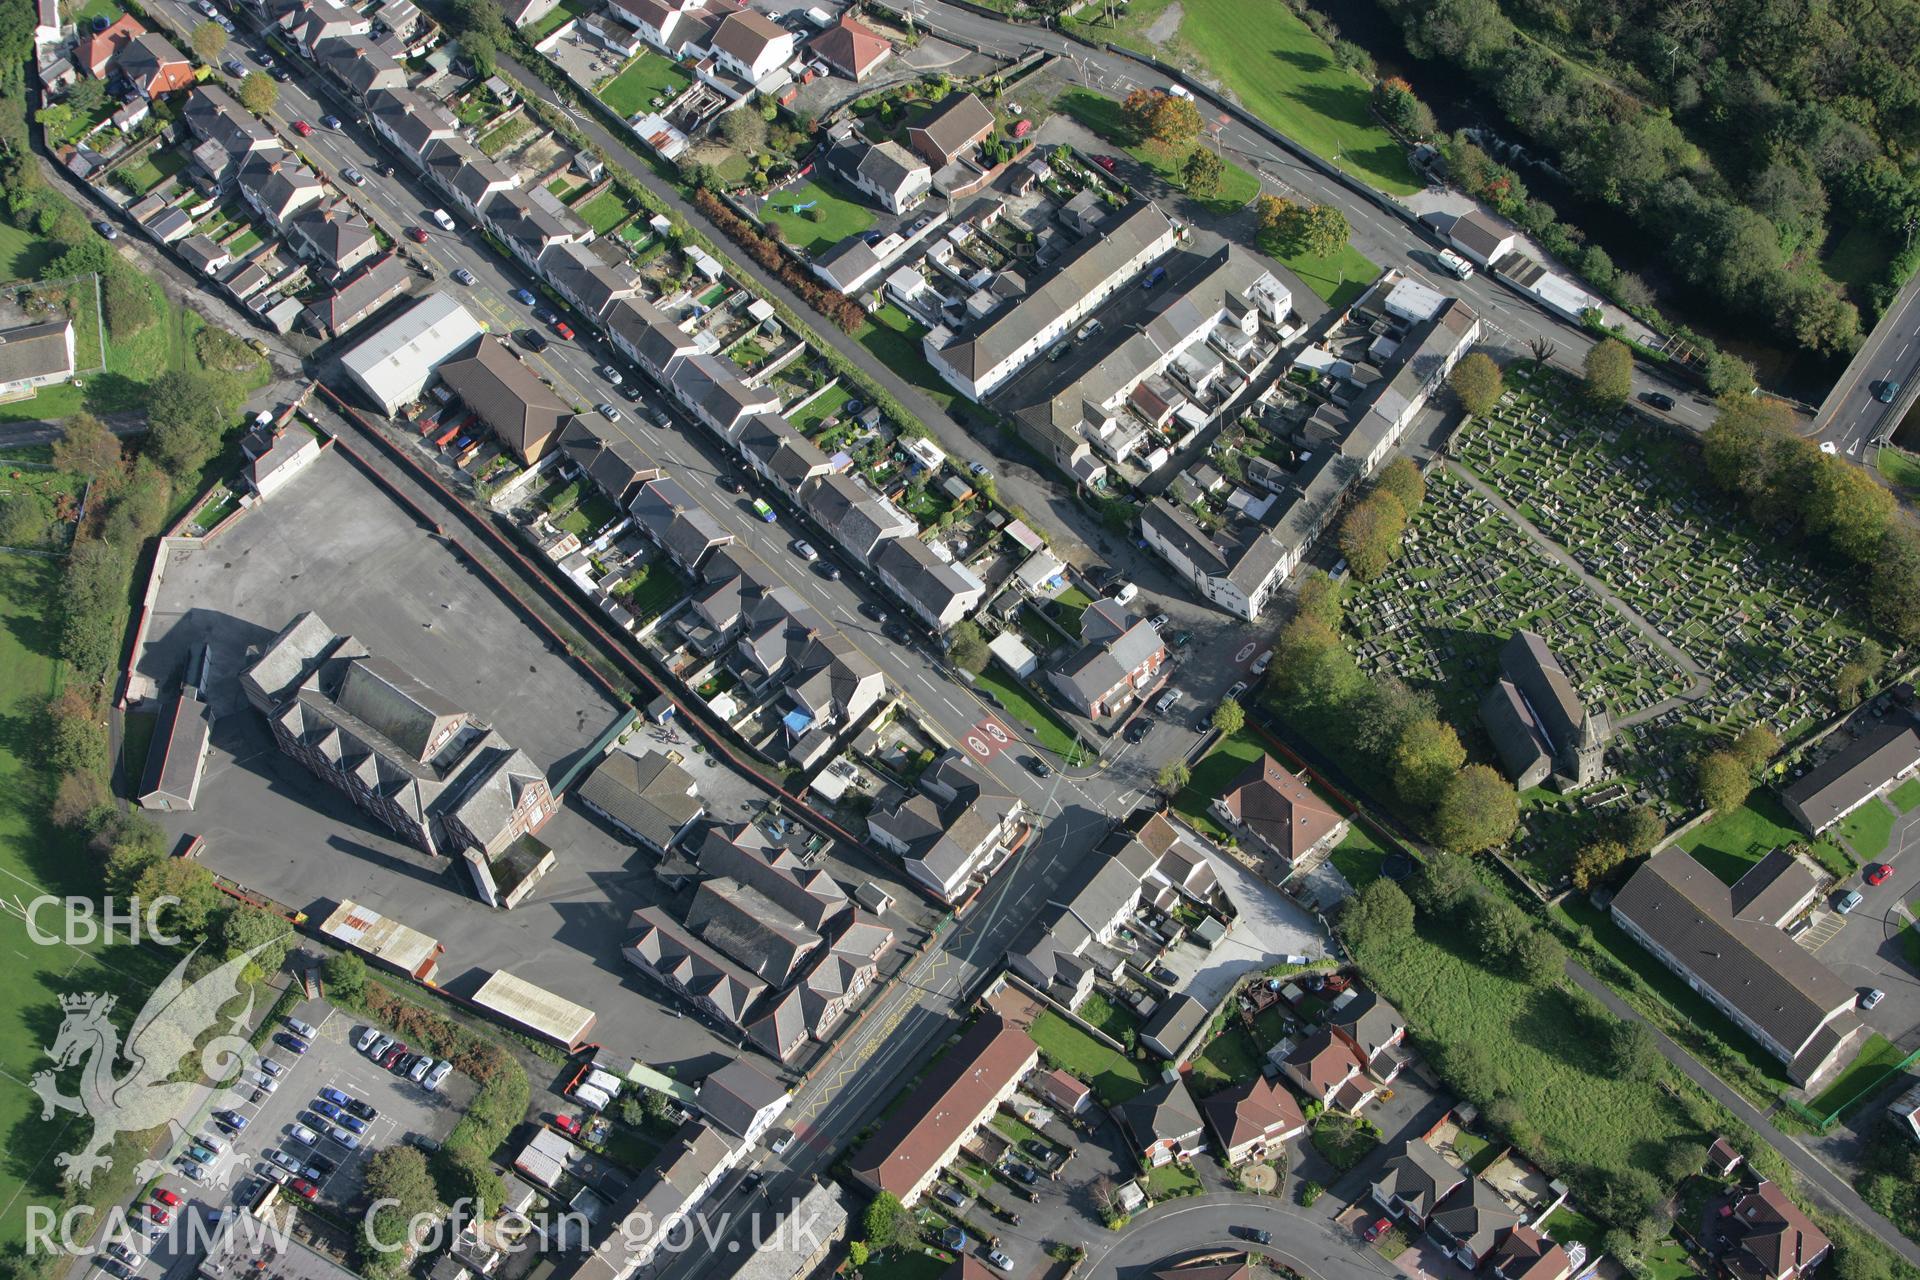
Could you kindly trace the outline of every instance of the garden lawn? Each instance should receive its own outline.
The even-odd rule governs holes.
[[[1092,602],[1091,598],[1079,588],[1068,585],[1053,600],[1059,607],[1056,620],[1069,636],[1078,639],[1081,634],[1081,621],[1085,610]]]
[[[1890,839],[1897,814],[1877,796],[1861,806],[1840,823],[1836,830],[1837,837],[1862,861],[1875,860],[1884,852]]]
[[[788,243],[811,254],[821,253],[851,236],[862,234],[873,225],[873,212],[853,199],[830,180],[809,180],[796,187],[775,192],[763,202],[760,211],[762,221],[779,227]],[[800,206],[810,206],[803,212],[796,211]]]
[[[1225,834],[1211,816],[1208,808],[1214,799],[1224,794],[1230,781],[1265,754],[1265,746],[1252,728],[1243,726],[1237,734],[1223,738],[1193,767],[1189,784],[1174,798],[1174,807],[1191,825],[1218,840]]]
[[[1035,1019],[1028,1032],[1051,1064],[1086,1082],[1103,1105],[1110,1106],[1126,1101],[1144,1090],[1148,1082],[1140,1065],[1095,1040],[1051,1010],[1044,1010]]]
[[[889,302],[868,317],[870,318],[851,336],[899,376],[911,383],[944,409],[951,409],[959,398],[952,386],[939,376],[925,358],[920,340],[927,330],[893,303]]]
[[[59,254],[59,247],[55,242],[0,222],[0,275],[9,280],[28,279],[36,276],[42,268]]]
[[[836,383],[807,403],[805,407],[793,414],[790,419],[793,426],[805,434],[810,434],[815,426],[827,417],[836,415],[852,396],[844,384]]]
[[[1230,1085],[1253,1079],[1261,1074],[1260,1064],[1262,1055],[1250,1032],[1239,1022],[1233,1021],[1211,1040],[1193,1062],[1189,1076],[1189,1088],[1195,1097],[1204,1097]]]
[[[1187,1166],[1177,1163],[1169,1163],[1150,1170],[1143,1179],[1146,1191],[1151,1198],[1157,1201],[1179,1196],[1199,1193],[1203,1189],[1199,1179]]]
[[[1064,759],[1077,759],[1079,748],[1077,740],[1061,718],[1001,670],[991,667],[975,678],[976,685],[993,693],[1006,713],[1028,725],[1034,732],[1038,744]]]
[[[1809,1102],[1809,1109],[1823,1116],[1838,1110],[1843,1114],[1870,1100],[1870,1093],[1907,1054],[1883,1036],[1874,1034],[1853,1060],[1820,1095]]]
[[[624,583],[620,598],[624,607],[638,619],[643,621],[662,613],[683,597],[689,588],[671,566],[661,561],[654,561]]]
[[[154,148],[134,162],[115,170],[114,176],[120,184],[136,196],[144,196],[168,178],[184,169],[190,158],[179,148],[161,146]]]
[[[1637,1167],[1658,1178],[1661,1154],[1678,1141],[1705,1141],[1655,1083],[1630,1081],[1608,1072],[1591,1051],[1596,1036],[1615,1021],[1594,1003],[1558,987],[1538,988],[1493,972],[1471,959],[1467,942],[1450,925],[1424,918],[1415,933],[1386,948],[1371,949],[1360,956],[1362,972],[1420,1033],[1423,1048],[1475,1046],[1496,1072],[1501,1093],[1518,1104],[1543,1145],[1538,1154],[1558,1168],[1591,1166],[1600,1171]]]
[[[1343,309],[1359,298],[1379,273],[1378,266],[1349,244],[1334,256],[1323,258],[1303,252],[1289,254],[1273,253],[1274,258],[1283,264],[1334,310]]]
[[[599,235],[607,235],[633,212],[616,188],[608,188],[574,211]]]
[[[687,73],[662,54],[648,52],[642,54],[618,74],[599,86],[598,95],[610,108],[627,118],[653,110],[651,103],[656,96],[670,100],[684,90],[691,81]]]
[[[566,22],[595,8],[595,0],[561,0],[560,4],[539,20],[524,28],[524,33],[532,43],[537,44]]]
[[[1373,837],[1356,821],[1350,828],[1348,833],[1329,855],[1331,862],[1349,884],[1357,888],[1379,875],[1385,852]]]
[[[1776,847],[1806,840],[1804,834],[1792,821],[1781,802],[1770,792],[1756,789],[1742,807],[1718,816],[1682,836],[1676,844],[1690,853],[1725,883],[1733,884],[1752,865]],[[1829,841],[1822,839],[1812,843],[1813,856],[1823,866],[1843,878],[1852,870],[1844,854]]]
[[[1182,0],[1183,19],[1177,36],[1241,104],[1283,133],[1343,169],[1393,195],[1409,195],[1421,189],[1402,147],[1375,121],[1369,110],[1369,87],[1363,79],[1334,62],[1330,48],[1284,5],[1236,0]]]
[[[1154,172],[1176,190],[1186,190],[1182,169],[1197,144],[1170,146],[1151,141],[1136,144],[1128,140],[1129,133],[1122,119],[1119,102],[1083,89],[1073,89],[1059,96],[1056,106]],[[1208,212],[1226,217],[1247,205],[1260,191],[1259,179],[1237,164],[1226,162],[1219,192],[1211,197],[1188,196]]]
[[[1102,992],[1096,991],[1088,996],[1077,1011],[1083,1021],[1122,1044],[1129,1043],[1128,1032],[1137,1034],[1141,1020],[1131,1009],[1110,1000]]]
[[[1892,791],[1887,798],[1902,815],[1920,807],[1920,778],[1914,778],[1906,781]]]

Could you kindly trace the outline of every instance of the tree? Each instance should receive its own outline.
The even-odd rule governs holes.
[[[279,85],[268,74],[256,71],[248,73],[241,81],[238,92],[238,100],[245,109],[258,116],[264,116],[271,112],[277,103]]]
[[[1512,958],[1525,935],[1534,927],[1523,910],[1509,898],[1500,894],[1480,890],[1468,895],[1461,905],[1460,920],[1462,930],[1473,944],[1479,957],[1490,965],[1502,965]]]
[[[1891,1280],[1892,1270],[1886,1259],[1878,1253],[1870,1250],[1862,1243],[1851,1243],[1840,1246],[1827,1266],[1827,1273],[1831,1280]]]
[[[985,670],[991,657],[988,645],[978,625],[970,619],[962,619],[949,629],[949,653],[955,663],[964,670],[976,674]]]
[[[215,931],[215,937],[224,959],[231,959],[257,948],[261,948],[247,966],[246,975],[249,982],[260,982],[279,970],[294,940],[291,924],[282,917],[249,904],[238,904],[220,915]]]
[[[1420,810],[1430,809],[1437,804],[1454,776],[1466,762],[1466,752],[1453,726],[1435,717],[1424,717],[1407,725],[1393,747],[1390,768],[1395,790],[1404,802]]]
[[[869,1258],[869,1248],[866,1242],[859,1240],[849,1241],[848,1250],[848,1262],[855,1269],[865,1266]]]
[[[863,1221],[865,1238],[873,1248],[884,1251],[898,1243],[904,1242],[903,1221],[907,1216],[899,1198],[891,1192],[880,1192],[866,1209]]]
[[[167,932],[196,941],[207,937],[216,912],[228,901],[215,885],[211,873],[197,861],[175,858],[159,858],[147,863],[135,883],[134,896],[147,903],[166,897],[178,899],[163,912],[163,927]]]
[[[47,532],[48,519],[38,500],[29,492],[15,491],[0,497],[0,546],[16,547],[31,546],[40,542]]]
[[[1862,468],[1842,458],[1822,455],[1816,468],[1812,492],[1804,495],[1806,519],[1809,530],[1827,538],[1838,552],[1856,562],[1870,562],[1880,548],[1898,506],[1892,493]]]
[[[1530,929],[1517,941],[1510,954],[1510,961],[1520,976],[1531,985],[1544,986],[1555,984],[1564,976],[1567,958],[1566,947],[1546,929],[1535,927]]]
[[[1605,1171],[1597,1176],[1587,1195],[1588,1202],[1594,1213],[1603,1220],[1631,1231],[1655,1216],[1662,1197],[1660,1188],[1651,1175],[1638,1168],[1626,1167]]]
[[[1417,464],[1403,454],[1395,458],[1382,469],[1375,482],[1376,489],[1394,497],[1410,520],[1416,515],[1424,503],[1426,488],[1424,478]]]
[[[1920,640],[1920,531],[1900,522],[1889,528],[1870,573],[1870,609],[1875,622],[1902,644]]]
[[[1606,882],[1609,876],[1628,860],[1628,849],[1623,843],[1611,840],[1600,840],[1582,847],[1576,854],[1572,864],[1571,877],[1574,887],[1583,893]]]
[[[106,81],[102,79],[83,77],[68,86],[62,101],[77,115],[90,117],[106,103]]]
[[[1413,880],[1412,896],[1420,911],[1432,916],[1449,919],[1455,916],[1465,901],[1479,890],[1479,883],[1469,862],[1463,858],[1441,856],[1427,859]]]
[[[1301,219],[1299,233],[1302,245],[1310,255],[1329,260],[1343,251],[1348,244],[1351,232],[1347,220],[1337,208],[1326,204],[1314,204],[1305,210]]]
[[[1529,340],[1528,347],[1535,367],[1544,366],[1557,351],[1557,344],[1545,335],[1537,335]]]
[[[424,1153],[410,1144],[396,1144],[381,1147],[366,1161],[364,1190],[369,1200],[390,1199],[397,1202],[396,1207],[409,1216],[414,1212],[431,1208],[438,1200],[438,1193]]]
[[[1383,877],[1377,877],[1367,882],[1346,901],[1340,913],[1341,928],[1350,946],[1360,953],[1389,948],[1411,936],[1414,928],[1414,904],[1399,885]]]
[[[1504,391],[1503,375],[1498,365],[1486,354],[1474,351],[1457,363],[1448,378],[1449,385],[1467,413],[1478,417],[1489,413],[1498,403]]]
[[[1122,116],[1133,137],[1140,141],[1152,141],[1173,148],[1192,143],[1199,135],[1202,123],[1198,109],[1192,99],[1143,88],[1132,91],[1122,102]]]
[[[1246,722],[1244,710],[1236,698],[1225,698],[1215,709],[1211,718],[1212,728],[1224,736],[1231,736],[1240,732]]]
[[[324,982],[336,998],[352,1001],[357,1001],[363,996],[367,981],[367,969],[364,961],[359,955],[349,952],[340,952],[328,958],[323,968]]]
[[[1346,722],[1350,738],[1355,750],[1365,755],[1385,757],[1391,753],[1406,728],[1416,721],[1436,714],[1436,705],[1431,693],[1414,689],[1390,673],[1381,673],[1367,687],[1364,695],[1349,708]]]
[[[766,148],[769,133],[767,121],[757,112],[742,110],[725,113],[721,119],[721,134],[731,146],[745,154],[758,153]]]
[[[1729,812],[1740,807],[1752,790],[1753,780],[1752,771],[1746,762],[1729,750],[1717,750],[1703,755],[1697,764],[1697,783],[1701,799],[1707,807],[1717,812]]]
[[[1338,540],[1341,552],[1355,576],[1369,582],[1383,574],[1398,552],[1406,521],[1406,513],[1394,499],[1387,495],[1376,493],[1351,507],[1341,523]]]
[[[1263,246],[1276,245],[1291,238],[1298,216],[1297,206],[1284,198],[1263,194],[1255,200],[1257,235]]]
[[[1343,591],[1340,583],[1321,570],[1315,568],[1307,575],[1296,592],[1296,616],[1305,616],[1318,621],[1331,632],[1337,632],[1341,622],[1341,610]]]
[[[1503,776],[1489,766],[1474,764],[1463,769],[1450,780],[1441,797],[1433,818],[1434,837],[1443,847],[1457,853],[1477,852],[1502,843],[1511,835],[1518,821],[1517,798],[1513,788]]]
[[[1191,771],[1184,762],[1176,760],[1168,762],[1161,767],[1156,776],[1156,786],[1168,797],[1175,795],[1186,787],[1191,779]]]
[[[1633,364],[1631,350],[1617,339],[1607,338],[1596,343],[1588,351],[1583,364],[1584,372],[1583,391],[1589,402],[1598,408],[1617,408],[1625,403],[1631,390]]]
[[[1629,857],[1639,857],[1650,853],[1666,833],[1666,823],[1651,806],[1639,805],[1627,810],[1621,814],[1617,822],[1616,839],[1625,849]]]
[[[1219,194],[1225,177],[1225,163],[1217,153],[1203,146],[1198,146],[1191,151],[1182,167],[1182,183],[1189,194],[1200,199],[1209,199]]]
[[[1765,725],[1757,723],[1746,726],[1734,740],[1731,751],[1747,765],[1749,770],[1758,773],[1781,749],[1781,743],[1777,735]]]
[[[201,61],[210,65],[217,63],[227,47],[228,37],[224,28],[216,22],[210,19],[199,23],[190,31],[190,46]]]
[[[175,474],[198,472],[218,451],[220,434],[229,413],[227,398],[231,393],[220,388],[220,380],[209,375],[173,370],[162,375],[148,386],[147,401],[150,427],[149,442],[159,460]]]
[[[112,797],[109,788],[99,775],[89,769],[67,773],[60,779],[50,810],[50,816],[57,826],[70,829],[86,825],[102,807],[111,803]]]
[[[120,440],[93,414],[82,412],[66,420],[52,448],[52,463],[59,470],[81,476],[94,484],[98,495],[103,496],[114,491],[125,477],[125,461]]]
[[[1884,653],[1880,645],[1871,639],[1862,641],[1855,653],[1841,667],[1835,678],[1835,702],[1842,711],[1858,705],[1877,676],[1884,661]]]

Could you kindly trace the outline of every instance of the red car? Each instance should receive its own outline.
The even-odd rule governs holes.
[[[1391,1223],[1389,1219],[1383,1217],[1377,1219],[1363,1230],[1363,1238],[1369,1242],[1375,1242],[1390,1229]]]
[[[427,231],[419,226],[413,226],[406,229],[406,236],[418,243],[426,243],[429,237]]]
[[[578,1136],[582,1127],[581,1121],[579,1117],[567,1115],[554,1115],[551,1121],[555,1128],[570,1136]]]
[[[1117,163],[1114,157],[1110,155],[1100,155],[1094,156],[1092,161],[1111,174],[1117,170]]]
[[[551,326],[554,332],[563,339],[572,340],[575,336],[574,330],[563,320],[555,320]]]
[[[380,1065],[384,1068],[389,1068],[397,1061],[408,1052],[408,1047],[404,1044],[395,1044],[382,1056]]]
[[[295,1178],[288,1184],[294,1192],[310,1202],[317,1199],[317,1186],[302,1178]]]
[[[311,136],[313,131],[312,126],[303,120],[296,119],[291,122],[292,126],[297,133],[303,137]]]
[[[1864,874],[1864,880],[1868,885],[1877,886],[1883,884],[1892,874],[1893,870],[1890,865],[1883,863],[1873,863],[1868,866]]]
[[[170,1221],[170,1215],[167,1210],[155,1205],[149,1204],[144,1207],[145,1216],[153,1223],[164,1225]]]
[[[181,1200],[178,1194],[164,1188],[155,1188],[152,1193],[153,1199],[168,1207],[175,1207],[179,1205]]]

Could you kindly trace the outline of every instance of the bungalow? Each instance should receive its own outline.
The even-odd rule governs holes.
[[[1055,1110],[1069,1116],[1083,1115],[1091,1108],[1093,1101],[1091,1089],[1084,1083],[1060,1069],[1049,1069],[1037,1073],[1027,1081],[1029,1091],[1038,1099]]]
[[[13,396],[19,393],[72,380],[77,368],[75,326],[70,319],[31,323],[0,332],[0,396]]]
[[[1305,1133],[1308,1126],[1301,1108],[1288,1090],[1258,1075],[1250,1080],[1227,1087],[1204,1098],[1201,1105],[1219,1146],[1223,1162],[1229,1166],[1268,1159],[1278,1153],[1282,1144]]]
[[[187,265],[199,275],[215,276],[232,261],[230,252],[205,234],[198,234],[181,241],[176,246],[176,250]]]
[[[935,169],[944,168],[990,136],[995,125],[993,113],[977,95],[971,93],[950,94],[931,110],[927,117],[908,131],[908,143]]]
[[[849,11],[842,14],[839,20],[811,40],[808,47],[814,55],[836,72],[856,82],[862,81],[887,59],[894,51],[890,41],[856,18]]]
[[[1143,1168],[1150,1169],[1193,1157],[1206,1149],[1205,1127],[1181,1078],[1176,1077],[1151,1087],[1120,1104],[1117,1110],[1122,1127],[1130,1135],[1132,1152]]]
[[[1841,747],[1782,790],[1782,799],[1807,832],[1817,835],[1837,823],[1893,785],[1920,770],[1920,735],[1911,726],[1881,723]]]

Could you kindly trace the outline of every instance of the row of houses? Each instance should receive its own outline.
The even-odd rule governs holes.
[[[1191,510],[1160,495],[1141,510],[1139,525],[1143,541],[1210,603],[1239,618],[1256,619],[1339,511],[1347,496],[1385,462],[1434,392],[1483,333],[1483,322],[1464,303],[1391,271],[1337,321],[1331,334],[1366,335],[1364,356],[1338,355],[1331,345],[1312,345],[1296,355],[1292,367],[1325,377],[1333,390],[1296,431],[1287,465],[1256,457],[1247,466],[1248,479],[1267,496],[1214,523],[1202,523]]]

